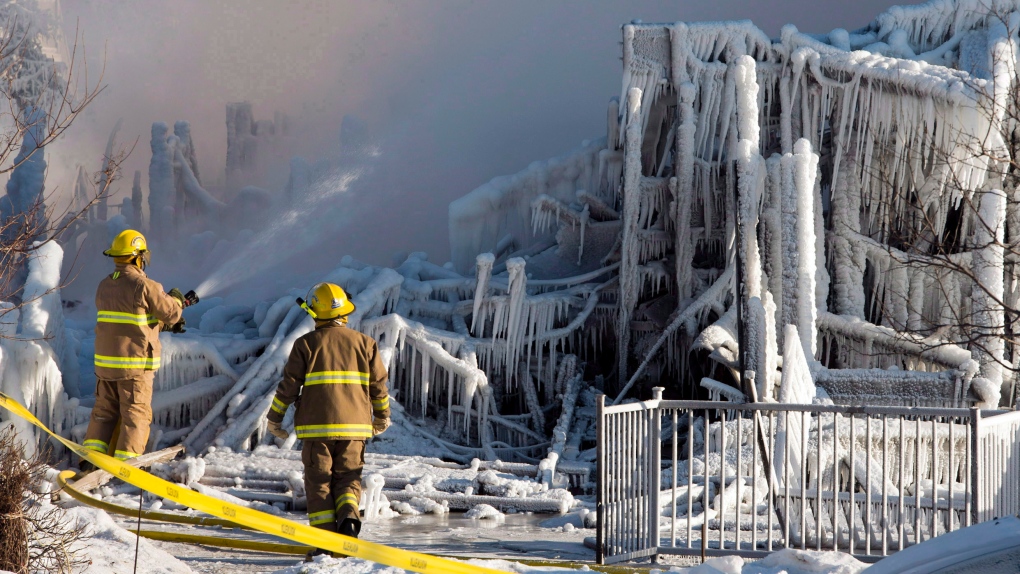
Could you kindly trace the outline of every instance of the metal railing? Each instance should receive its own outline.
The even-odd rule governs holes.
[[[870,561],[973,523],[1020,512],[1020,413],[955,409],[673,401],[655,400],[607,407],[602,396],[598,402],[597,501],[598,511],[597,558],[600,563],[614,563],[662,554],[762,556],[783,548],[844,551]]]

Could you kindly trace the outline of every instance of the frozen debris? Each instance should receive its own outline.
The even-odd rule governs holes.
[[[363,489],[361,503],[363,521],[369,522],[388,519],[398,515],[392,508],[388,499],[383,493],[383,489],[386,483],[386,479],[380,473],[371,473],[363,477],[362,482]]]
[[[489,519],[499,522],[505,520],[505,514],[493,507],[487,504],[480,504],[475,506],[474,506],[465,513],[465,517],[471,519]]]

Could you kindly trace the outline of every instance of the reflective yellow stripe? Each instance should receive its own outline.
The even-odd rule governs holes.
[[[118,271],[117,271],[113,274],[112,279],[114,280],[118,279],[121,273]]]
[[[270,409],[280,414],[284,414],[288,406],[288,405],[279,400],[278,398],[274,397],[273,402]]]
[[[369,386],[369,373],[354,371],[324,371],[322,372],[312,372],[307,374],[304,382],[305,386],[323,384],[357,384]]]
[[[123,312],[103,311],[99,311],[97,315],[97,322],[104,323],[147,325],[155,325],[159,321],[152,315],[124,313]]]
[[[350,493],[344,493],[338,500],[336,504],[336,510],[338,511],[343,505],[347,504],[355,506],[357,508],[359,505],[359,500],[354,494]]]
[[[89,449],[106,454],[108,450],[109,446],[107,442],[96,439],[90,439],[84,441],[83,446]]]
[[[331,510],[321,511],[322,512],[310,513],[308,516],[310,525],[318,525],[336,521],[335,512]]]
[[[387,396],[382,399],[372,400],[373,410],[378,411],[384,410],[389,408],[389,397]]]
[[[138,453],[134,453],[129,451],[116,450],[114,454],[115,454],[115,458],[119,460],[123,460],[140,456]]]
[[[95,366],[108,368],[121,369],[130,369],[139,368],[149,370],[157,370],[160,366],[160,358],[141,358],[117,357],[98,355],[94,355],[94,362]]]
[[[316,438],[337,437],[368,438],[372,436],[372,425],[360,424],[336,424],[332,425],[303,425],[294,427],[298,438]]]

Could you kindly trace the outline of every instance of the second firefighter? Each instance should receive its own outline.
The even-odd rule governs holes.
[[[366,440],[384,431],[391,424],[387,386],[388,375],[381,359],[376,341],[360,332],[346,328],[347,316],[356,309],[342,288],[332,283],[319,283],[310,290],[307,302],[298,301],[315,321],[315,330],[299,338],[294,344],[267,418],[269,432],[285,440],[289,434],[280,428],[286,409],[295,404],[294,426],[297,437],[303,441],[302,456],[309,525],[357,538],[361,527],[360,512],[361,480]]]

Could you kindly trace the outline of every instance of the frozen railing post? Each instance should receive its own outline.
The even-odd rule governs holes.
[[[662,394],[665,387],[653,387],[652,393],[655,404],[651,411],[651,431],[648,436],[650,457],[649,464],[650,492],[649,501],[649,516],[651,520],[649,535],[648,547],[657,549],[660,545],[661,538],[659,517],[661,512],[660,498],[661,494],[661,460],[662,432],[662,413],[658,403],[662,401]],[[651,555],[651,563],[658,564],[658,552]]]
[[[597,528],[596,539],[596,563],[605,565],[605,543],[604,534],[605,530],[604,489],[607,482],[605,459],[605,426],[604,422],[605,394],[599,393],[596,397],[596,476],[597,483],[596,488],[596,524]]]

